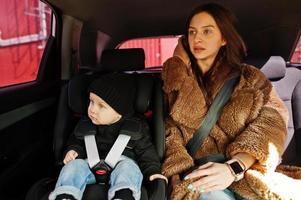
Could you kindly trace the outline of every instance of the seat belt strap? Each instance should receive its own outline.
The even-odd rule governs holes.
[[[127,135],[121,134],[120,133],[118,137],[115,141],[105,159],[105,163],[107,164],[112,168],[114,168],[117,163],[120,159],[120,157],[127,145],[131,137]],[[101,161],[100,160],[100,159],[96,143],[95,136],[96,135],[86,135],[84,138],[87,155],[89,167],[92,168]]]
[[[85,145],[87,154],[88,163],[91,169],[92,168],[96,165],[96,164],[100,162],[100,159],[96,143],[95,136],[96,135],[88,135],[84,136]]]
[[[112,147],[107,155],[105,159],[105,163],[109,165],[112,168],[114,168],[117,163],[120,159],[120,157],[127,145],[131,137],[127,135],[121,134],[119,134],[119,135]]]
[[[188,152],[191,156],[194,156],[206,138],[209,134],[211,130],[216,123],[221,113],[221,111],[224,106],[230,98],[234,89],[234,87],[237,83],[239,81],[240,75],[239,73],[236,73],[231,79],[227,80],[219,92],[216,96],[205,117],[200,126],[196,131],[193,136],[188,142],[186,145],[186,148]]]

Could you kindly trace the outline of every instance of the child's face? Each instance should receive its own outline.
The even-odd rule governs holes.
[[[95,125],[109,125],[114,123],[118,121],[121,117],[122,116],[118,113],[111,107],[102,99],[91,91],[89,97],[90,101],[88,109],[88,115],[89,117]]]

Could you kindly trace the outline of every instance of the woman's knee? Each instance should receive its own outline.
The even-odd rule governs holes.
[[[226,190],[222,190],[210,192],[201,193],[199,200],[235,200],[235,196],[234,193],[227,189]]]

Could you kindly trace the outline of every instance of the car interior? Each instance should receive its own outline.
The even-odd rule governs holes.
[[[61,0],[42,0],[52,10],[50,34],[46,41],[37,76],[34,81],[2,87],[0,89],[0,199],[7,200],[22,200],[48,199],[48,195],[54,188],[55,183],[62,165],[62,154],[67,139],[72,132],[77,122],[84,115],[87,104],[86,88],[94,79],[108,73],[128,73],[136,80],[138,91],[136,95],[135,110],[146,117],[151,130],[152,139],[161,160],[164,158],[164,123],[165,111],[160,73],[162,69],[162,64],[146,68],[145,61],[148,52],[139,46],[125,49],[118,48],[126,41],[134,39],[164,37],[172,36],[177,37],[183,35],[185,28],[185,22],[191,10],[202,3],[215,2],[225,6],[234,12],[238,20],[237,27],[247,46],[248,54],[244,62],[253,65],[261,70],[271,81],[279,96],[283,100],[289,111],[288,135],[286,143],[286,150],[283,156],[283,163],[301,166],[301,64],[289,62],[300,37],[301,20],[301,0],[295,0],[288,1],[282,0],[262,0],[242,1],[202,0],[170,1],[148,0],[143,1],[131,0],[118,1],[114,0],[89,0],[83,1]],[[155,184],[143,183],[142,194],[142,199],[166,199],[166,185],[163,181]],[[86,188],[83,199],[106,199],[107,186],[93,184]]]

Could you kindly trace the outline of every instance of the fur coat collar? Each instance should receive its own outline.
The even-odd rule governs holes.
[[[288,116],[287,109],[274,90],[271,84],[259,70],[254,67],[248,65],[242,64],[240,68],[240,80],[236,87],[229,101],[225,106],[217,123],[211,131],[194,158],[187,153],[185,146],[199,126],[208,109],[208,100],[205,93],[209,94],[212,100],[226,80],[233,74],[233,69],[229,66],[222,65],[218,66],[210,75],[207,82],[206,88],[200,88],[195,77],[192,72],[188,57],[180,42],[175,51],[174,56],[165,62],[162,73],[163,87],[165,95],[166,104],[169,114],[166,120],[166,153],[164,162],[162,168],[163,174],[169,177],[175,174],[184,172],[194,165],[194,159],[211,154],[218,153],[222,153],[229,159],[234,155],[240,152],[248,153],[255,157],[257,161],[245,174],[245,178],[238,182],[232,183],[231,188],[242,196],[248,199],[296,199],[301,197],[300,189],[295,187],[301,188],[301,181],[296,179],[301,179],[301,169],[296,167],[282,166],[278,166],[282,155],[284,151],[284,144],[286,136],[286,128]],[[296,188],[293,191],[286,188]]]

